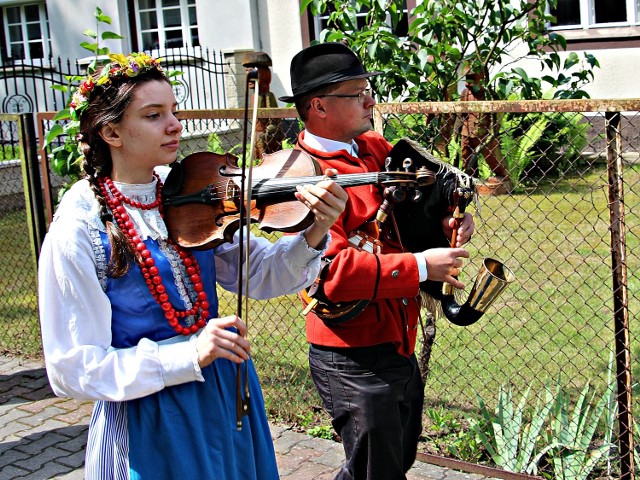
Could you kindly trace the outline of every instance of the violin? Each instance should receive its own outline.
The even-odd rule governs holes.
[[[247,218],[240,218],[241,202],[244,211],[250,211],[251,223],[255,222],[262,231],[298,232],[303,230],[313,222],[313,213],[295,197],[296,185],[313,184],[325,179],[317,162],[303,151],[288,149],[263,155],[261,163],[253,167],[250,191],[241,199],[240,188],[242,173],[237,157],[227,153],[196,152],[174,164],[166,179],[162,192],[164,218],[170,238],[182,247],[200,250],[213,248],[224,242],[231,242],[234,234]],[[330,178],[344,188],[373,184],[378,184],[386,188],[409,189],[415,190],[421,185],[432,181],[432,172],[426,169],[417,169],[407,162],[387,171],[337,175]]]

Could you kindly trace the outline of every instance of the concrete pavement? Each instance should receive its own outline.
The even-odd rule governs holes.
[[[84,450],[86,443],[88,425],[93,403],[55,397],[50,389],[42,361],[0,355],[0,480],[36,480],[51,479],[80,480],[84,478]],[[272,432],[281,478],[287,480],[332,480],[343,461],[342,445],[333,441],[315,438],[280,426],[272,425]],[[437,480],[479,480],[487,477],[457,471],[420,462],[416,463],[407,476],[408,480],[428,479]]]

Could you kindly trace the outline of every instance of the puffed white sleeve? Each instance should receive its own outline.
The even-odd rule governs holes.
[[[320,270],[321,259],[331,239],[328,233],[318,249],[311,248],[307,243],[303,233],[295,235],[285,235],[273,243],[263,237],[251,236],[250,240],[249,275],[248,297],[256,299],[266,299],[298,292],[313,283]],[[219,285],[229,291],[237,291],[239,245],[238,247],[238,232],[235,233],[233,242],[221,244],[216,250],[216,277]],[[246,270],[245,261],[242,262],[243,274]]]
[[[53,221],[43,244],[39,261],[39,309],[46,368],[50,384],[57,395],[83,399],[121,401],[142,397],[158,391],[167,386],[203,379],[197,361],[194,337],[159,343],[144,339],[132,348],[115,349],[111,348],[111,304],[99,281],[92,241],[85,225],[80,221],[67,220]]]

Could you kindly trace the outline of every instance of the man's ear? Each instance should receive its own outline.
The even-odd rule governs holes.
[[[122,145],[122,141],[118,131],[114,124],[109,123],[109,124],[105,126],[101,129],[99,133],[103,140],[109,145],[114,147],[118,147]]]
[[[324,104],[321,98],[317,97],[314,98],[310,100],[310,110],[312,110],[318,115],[322,117],[326,117],[326,112],[324,108]]]

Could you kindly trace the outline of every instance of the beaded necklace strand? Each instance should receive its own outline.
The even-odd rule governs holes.
[[[163,185],[158,175],[153,173],[157,181],[156,188],[156,198],[152,203],[146,204],[128,198],[119,191],[110,178],[105,176],[98,178],[98,185],[119,227],[139,256],[138,264],[151,294],[162,309],[169,324],[178,334],[189,335],[196,332],[205,326],[210,313],[208,299],[202,283],[200,272],[200,268],[195,257],[191,252],[184,249],[170,239],[167,240],[179,256],[197,295],[197,299],[190,309],[178,310],[171,304],[160,274],[151,253],[139,236],[125,208],[124,204],[136,209],[147,210],[158,208],[161,217],[163,217],[162,199],[161,195]],[[191,325],[182,325],[179,320],[192,316],[197,320]]]

